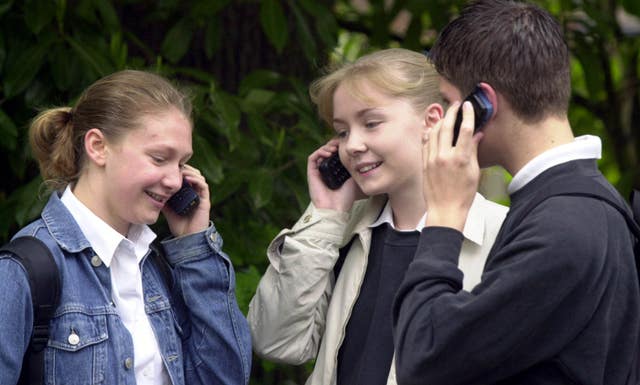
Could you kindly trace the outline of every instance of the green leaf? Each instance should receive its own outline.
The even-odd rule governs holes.
[[[15,150],[17,143],[18,131],[16,126],[10,117],[4,111],[0,109],[0,136],[2,139],[0,142],[0,147],[1,147],[7,150]]]
[[[211,204],[214,205],[218,204],[226,199],[228,199],[239,191],[243,185],[244,181],[243,176],[235,173],[227,173],[224,177],[224,183],[219,184],[216,186],[210,186],[211,192]]]
[[[191,43],[193,37],[194,29],[192,21],[186,18],[183,18],[176,23],[168,32],[162,44],[161,51],[164,57],[165,57],[172,63],[177,63],[186,53]]]
[[[311,62],[314,63],[318,54],[316,42],[309,28],[309,26],[302,13],[295,1],[288,1],[295,18],[297,37],[302,48],[306,58]]]
[[[213,1],[209,0],[197,0],[192,2],[191,8],[191,12],[192,17],[201,17],[210,18],[223,9],[232,1],[230,0],[217,0]]]
[[[240,140],[239,126],[241,117],[241,112],[237,103],[232,96],[220,91],[213,91],[210,95],[213,111],[220,121],[219,127],[222,131],[229,141],[229,150],[233,152]]]
[[[247,94],[243,100],[242,103],[243,110],[249,112],[258,112],[263,111],[268,104],[272,101],[275,95],[275,92],[263,89],[251,89]]]
[[[102,77],[115,71],[116,69],[111,63],[108,57],[104,55],[109,51],[106,49],[100,49],[105,47],[101,47],[98,41],[81,41],[78,39],[71,37],[67,37],[66,40],[79,57],[85,61],[93,69],[95,77]]]
[[[7,63],[4,75],[3,74],[4,93],[7,98],[13,97],[26,89],[39,71],[43,63],[49,48],[48,45],[32,45],[21,49],[17,49],[10,52],[7,58]]]
[[[221,40],[222,32],[219,25],[218,20],[214,18],[208,22],[205,31],[205,37],[204,46],[205,54],[208,59],[212,59],[214,54],[214,53],[218,51],[221,45]]]
[[[5,39],[3,34],[0,34],[0,73],[2,73],[3,65],[5,61],[7,54],[6,44]]]
[[[124,69],[126,66],[128,54],[128,48],[127,44],[123,42],[122,38],[122,34],[119,30],[111,36],[110,45],[110,54],[115,65],[117,69]]]
[[[249,193],[252,199],[252,203],[256,209],[262,208],[271,201],[273,190],[273,182],[271,174],[268,169],[261,168],[255,172],[249,182]]]
[[[299,0],[299,2],[305,10],[307,14],[311,15],[315,21],[316,29],[323,43],[328,47],[334,47],[337,43],[336,38],[338,30],[338,26],[336,18],[329,8],[325,5],[314,0]]]
[[[53,81],[58,89],[63,91],[69,90],[76,82],[80,81],[79,74],[79,69],[80,65],[78,59],[69,48],[63,45],[58,45],[53,48],[48,56],[49,66]]]
[[[0,16],[4,14],[11,9],[11,8],[13,4],[13,0],[0,0]]]
[[[194,134],[193,143],[194,150],[193,163],[197,165],[197,166],[209,182],[216,184],[220,183],[224,178],[222,163],[217,157],[215,148],[201,136],[197,134]]]
[[[244,270],[236,271],[236,295],[238,304],[241,310],[245,314],[247,314],[249,304],[255,292],[261,277],[261,275],[255,266],[251,265],[248,269]]]
[[[286,19],[283,8],[278,0],[265,0],[261,2],[260,13],[260,20],[262,28],[270,42],[276,49],[277,53],[281,53],[287,43],[288,37],[287,19]]]
[[[274,71],[264,70],[255,70],[250,73],[241,80],[238,93],[240,95],[246,95],[250,91],[255,88],[265,88],[276,84],[281,81],[282,75]]]
[[[56,9],[53,1],[49,0],[26,0],[24,4],[24,16],[25,22],[30,30],[35,34],[40,33],[44,26],[51,22],[55,16]]]
[[[120,26],[119,20],[115,9],[110,1],[104,0],[94,0],[94,4],[99,13],[102,18],[103,24],[108,31],[114,32],[118,30]]]
[[[22,226],[38,217],[47,200],[47,196],[41,189],[42,180],[39,175],[27,184],[15,190],[10,199],[15,201],[15,219],[18,225]]]

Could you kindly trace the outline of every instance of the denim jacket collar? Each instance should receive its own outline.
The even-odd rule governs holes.
[[[85,237],[81,229],[80,229],[67,209],[61,201],[58,192],[53,192],[50,197],[48,203],[43,210],[41,216],[44,223],[51,235],[62,249],[71,253],[77,253],[83,250],[91,247],[90,243]]]

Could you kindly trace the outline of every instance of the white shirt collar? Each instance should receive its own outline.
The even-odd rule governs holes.
[[[599,137],[591,135],[584,135],[575,138],[573,142],[561,145],[548,150],[537,156],[530,161],[521,169],[514,176],[508,187],[508,193],[512,194],[517,191],[543,172],[552,167],[569,161],[581,159],[601,159],[602,144]]]
[[[156,234],[146,225],[131,224],[127,239],[96,215],[76,197],[71,190],[70,186],[67,186],[61,198],[62,202],[69,211],[98,256],[107,267],[109,267],[115,254],[116,250],[122,241],[131,242],[138,262],[146,255],[150,244],[156,238]]]
[[[464,237],[473,242],[479,245],[482,245],[484,232],[484,214],[482,213],[481,206],[478,201],[484,198],[479,194],[477,192],[467,217],[463,231]],[[369,227],[374,228],[382,224],[387,223],[396,231],[416,231],[421,232],[425,225],[427,215],[426,211],[420,220],[414,230],[397,230],[394,222],[392,210],[388,199],[380,215]]]
[[[412,230],[400,230],[396,229],[395,222],[394,222],[392,209],[388,200],[387,201],[382,211],[379,216],[369,227],[373,228],[377,227],[382,224],[387,223],[391,226],[390,227],[397,231],[416,231],[420,232],[424,226],[426,218],[426,214],[425,212],[416,227]]]

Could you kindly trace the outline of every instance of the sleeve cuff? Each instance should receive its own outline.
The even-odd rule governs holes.
[[[415,260],[422,259],[433,259],[449,261],[457,265],[464,237],[460,231],[447,227],[432,226],[424,228],[421,233],[418,246],[416,251]]]

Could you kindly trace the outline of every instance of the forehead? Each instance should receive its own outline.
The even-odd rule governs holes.
[[[191,121],[176,109],[171,109],[166,111],[145,113],[139,118],[135,129],[131,130],[127,136],[128,140],[133,140],[139,142],[143,145],[149,145],[161,143],[184,150],[191,151],[192,131]]]
[[[338,110],[346,106],[345,102],[349,101],[368,106],[388,104],[393,98],[370,81],[366,79],[359,78],[357,79],[346,79],[337,86],[333,98],[334,111]]]

